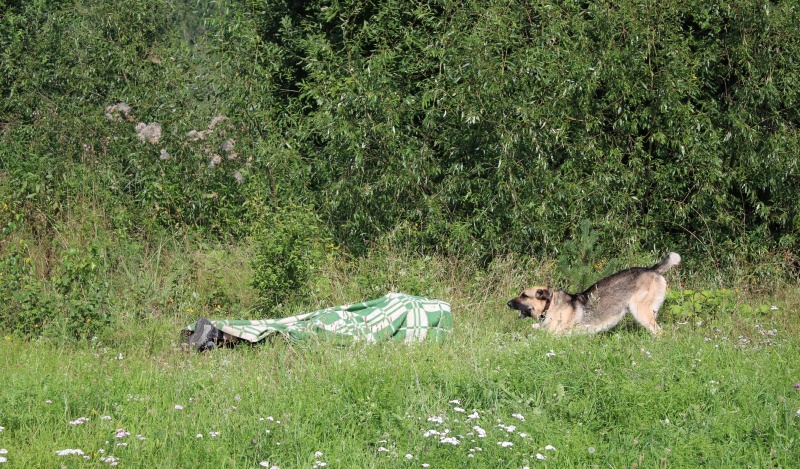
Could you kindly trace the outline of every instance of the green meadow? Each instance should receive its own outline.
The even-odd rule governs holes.
[[[9,467],[102,467],[115,462],[121,467],[352,467],[792,467],[799,457],[800,377],[796,286],[785,285],[786,293],[774,297],[739,294],[737,302],[760,301],[770,309],[749,314],[713,307],[684,318],[662,313],[663,336],[655,338],[629,318],[613,331],[593,336],[553,337],[532,329],[530,320],[520,320],[504,305],[516,287],[546,273],[542,268],[528,272],[506,262],[484,278],[455,263],[429,258],[426,271],[388,270],[402,282],[428,282],[430,296],[451,301],[454,324],[451,336],[441,343],[392,343],[338,345],[322,341],[295,343],[282,340],[194,354],[181,349],[178,330],[197,316],[187,311],[160,319],[124,320],[111,331],[77,344],[65,344],[53,339],[23,340],[10,334],[4,336],[0,353],[4,382],[0,400],[0,444]],[[359,286],[351,269],[351,278],[340,277],[342,293],[333,295],[333,302],[366,295],[371,286]],[[689,283],[693,275],[683,270],[668,276],[672,283]],[[57,455],[64,449],[80,449],[83,455]],[[328,271],[329,279],[344,275],[340,272]]]

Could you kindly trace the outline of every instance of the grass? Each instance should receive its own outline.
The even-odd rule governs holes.
[[[663,317],[664,337],[654,338],[630,320],[611,332],[591,337],[557,338],[532,331],[530,321],[519,321],[504,307],[505,299],[528,278],[513,260],[501,261],[482,274],[455,261],[432,258],[414,264],[387,254],[326,271],[318,302],[340,303],[364,297],[376,287],[418,289],[453,303],[454,331],[447,343],[409,346],[391,343],[342,347],[326,342],[289,343],[279,339],[267,344],[189,355],[178,348],[178,329],[201,313],[215,312],[203,298],[215,292],[205,278],[182,290],[170,315],[129,315],[107,334],[76,345],[53,339],[25,341],[9,334],[1,338],[0,363],[5,380],[0,397],[0,444],[9,467],[100,467],[116,462],[122,467],[260,467],[262,461],[281,468],[300,467],[434,467],[680,467],[704,465],[711,467],[791,467],[800,457],[800,392],[793,387],[800,379],[796,312],[800,297],[791,293],[768,299],[779,309],[761,315],[739,316],[710,311],[685,322]],[[167,279],[183,269],[247,281],[237,260],[246,251],[216,247],[192,256],[157,249],[145,256],[160,256],[162,272],[150,269],[141,281],[152,288],[135,303],[121,303],[135,311],[169,295]],[[81,449],[84,455],[57,456],[57,450]],[[670,274],[675,282],[687,283],[687,273]],[[383,278],[368,274],[383,265]],[[529,275],[545,275],[548,263]],[[227,277],[228,269],[245,277]],[[190,271],[180,278],[198,278]],[[243,288],[236,281],[227,288]],[[195,315],[186,310],[195,303]]]

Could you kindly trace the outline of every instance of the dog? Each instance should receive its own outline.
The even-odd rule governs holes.
[[[681,256],[671,251],[662,261],[651,267],[634,267],[620,271],[599,281],[580,293],[571,294],[563,290],[555,291],[550,286],[535,286],[527,288],[518,296],[507,302],[508,307],[520,311],[519,318],[536,317],[540,320],[533,326],[558,334],[585,333],[594,333],[611,329],[621,321],[627,310],[643,326],[656,336],[662,330],[656,322],[658,310],[662,305],[665,298],[667,285],[664,275],[668,270],[681,263]]]

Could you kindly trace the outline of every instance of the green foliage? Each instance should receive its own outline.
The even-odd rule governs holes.
[[[489,256],[507,251],[553,252],[584,219],[591,221],[613,253],[663,246],[689,254],[702,253],[714,263],[730,262],[729,253],[754,259],[780,242],[794,245],[798,173],[795,155],[799,119],[793,63],[800,61],[792,1],[765,6],[757,2],[710,8],[699,2],[662,2],[644,10],[637,2],[563,2],[557,6],[503,1],[474,4],[411,1],[290,3],[264,0],[248,2],[262,39],[265,62],[283,65],[266,71],[284,112],[301,114],[292,131],[301,153],[315,163],[314,186],[327,201],[322,212],[341,242],[358,251],[365,241],[409,224],[420,227],[408,241],[418,246]]]
[[[268,310],[275,311],[290,300],[301,299],[309,294],[309,281],[324,263],[334,247],[327,232],[312,207],[299,204],[293,204],[266,211],[257,222],[254,231],[255,254],[252,260],[251,265],[254,271],[253,286],[259,291],[263,305]]]
[[[720,6],[670,0],[645,8],[635,1],[536,3],[497,0],[475,3],[405,0],[365,3],[357,0],[292,2],[280,0],[194,1],[4,0],[0,9],[0,192],[19,203],[27,229],[38,244],[49,238],[75,205],[89,202],[108,214],[113,229],[127,236],[144,236],[162,228],[205,232],[222,240],[245,239],[257,224],[260,209],[247,201],[263,193],[275,208],[298,200],[313,207],[333,242],[358,257],[383,244],[423,255],[441,253],[472,258],[483,265],[510,253],[560,258],[559,270],[590,269],[569,278],[581,282],[614,267],[602,261],[643,252],[680,251],[689,267],[715,269],[757,262],[764,277],[797,274],[800,233],[798,153],[800,44],[794,2],[783,0],[766,5],[752,0]],[[137,124],[160,124],[161,137],[148,143],[137,137]],[[596,253],[580,248],[584,224],[591,227]],[[130,113],[105,115],[110,105],[130,105]],[[214,118],[228,117],[211,129]]]
[[[700,319],[711,319],[726,315],[736,315],[746,317],[757,315],[764,315],[770,312],[770,306],[766,304],[761,304],[755,307],[748,304],[737,301],[737,293],[729,289],[712,289],[698,291],[687,289],[683,290],[669,290],[665,300],[665,310],[668,317],[675,320]]]
[[[92,246],[87,253],[77,249],[69,249],[63,256],[51,280],[55,294],[57,316],[53,319],[71,335],[77,338],[91,337],[99,331],[114,323],[114,317],[109,314],[108,281],[104,279],[98,265],[98,252],[96,247]]]
[[[43,334],[77,338],[90,337],[115,322],[108,309],[108,293],[109,285],[98,269],[96,248],[91,248],[89,252],[71,249],[64,253],[52,276],[44,279],[35,269],[29,253],[29,245],[23,240],[15,237],[23,219],[17,214],[5,226],[0,240],[6,245],[0,263],[0,329],[19,333],[29,337],[35,337]]]
[[[585,220],[580,223],[575,238],[564,242],[559,254],[556,266],[557,273],[562,281],[569,286],[568,291],[581,291],[599,279],[617,271],[620,263],[615,259],[608,261],[606,252],[599,240],[599,233],[591,228],[591,221]]]

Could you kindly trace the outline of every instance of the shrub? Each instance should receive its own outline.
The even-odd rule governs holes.
[[[301,298],[309,292],[308,282],[326,260],[328,253],[332,247],[329,234],[320,221],[318,216],[311,206],[299,204],[290,204],[265,211],[257,223],[253,237],[256,247],[252,265],[254,272],[253,286],[259,291],[262,304],[268,313],[273,313],[289,300]]]

